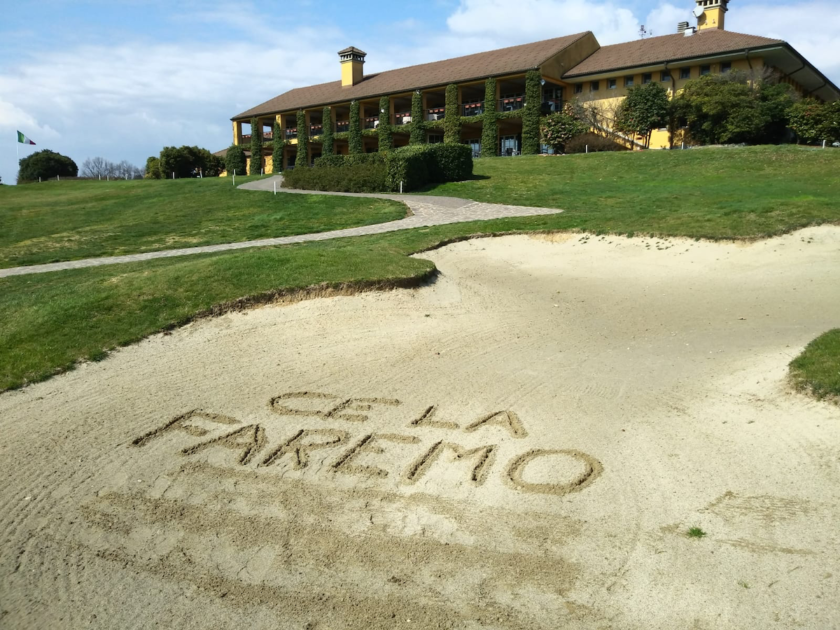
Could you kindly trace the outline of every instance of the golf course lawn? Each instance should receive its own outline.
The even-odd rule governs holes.
[[[542,231],[572,231],[717,239],[752,239],[785,233],[810,225],[840,222],[840,151],[782,147],[762,147],[746,149],[708,149],[680,152],[610,153],[571,156],[483,159],[476,162],[474,181],[442,185],[429,192],[500,203],[564,208],[562,214],[447,225],[372,236],[177,258],[0,279],[0,390],[18,387],[72,367],[79,360],[101,358],[111,349],[131,343],[242,298],[269,299],[272,295],[324,284],[404,283],[431,273],[431,262],[407,257],[411,254],[471,235]],[[121,182],[133,207],[152,208],[137,201],[145,185],[166,198],[168,187],[220,186],[202,198],[209,206],[217,199],[242,212],[239,225],[218,208],[206,207],[202,212],[227,223],[229,231],[250,239],[256,215],[286,198],[261,192],[236,191],[225,181],[184,182]],[[324,197],[288,195],[308,209],[300,208],[294,233],[313,214],[330,217],[315,222],[327,229],[348,226],[337,222],[349,205],[359,222],[376,214],[400,218],[402,210],[397,203],[372,207],[375,201]],[[39,252],[30,252],[27,262],[45,262],[57,258],[48,241]],[[6,265],[23,263],[9,253],[11,238],[0,247],[0,257]],[[97,255],[125,253],[123,248],[107,249],[108,237],[102,237]],[[177,231],[160,226],[155,237],[158,246]],[[72,184],[76,206],[84,207],[83,186]],[[112,194],[113,215],[126,216],[117,193]],[[178,238],[199,238],[183,226],[177,229]],[[77,255],[94,255],[80,244],[72,251]],[[0,200],[17,196],[3,190]],[[811,369],[805,366],[803,379],[808,382]],[[56,204],[62,189],[54,185]],[[37,210],[43,217],[49,205]],[[78,218],[75,230],[85,228]],[[212,221],[197,221],[206,228]]]

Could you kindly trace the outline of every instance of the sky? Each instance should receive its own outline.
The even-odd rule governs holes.
[[[85,158],[99,156],[117,162],[125,159],[139,166],[165,146],[196,145],[215,151],[229,146],[232,140],[231,117],[290,89],[341,78],[337,51],[351,44],[368,52],[365,73],[369,73],[590,30],[603,45],[637,39],[641,24],[655,35],[673,34],[679,21],[692,21],[694,0],[424,0],[343,2],[327,0],[241,2],[205,0],[0,0],[0,176],[4,183],[13,183],[17,173],[16,147],[22,157],[44,147],[71,156],[80,167]],[[726,30],[785,39],[835,82],[840,85],[840,15],[836,0],[731,0]],[[16,144],[17,129],[37,143],[34,148]]]

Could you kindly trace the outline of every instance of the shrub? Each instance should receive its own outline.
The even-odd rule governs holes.
[[[556,112],[542,118],[540,128],[542,142],[552,147],[557,152],[565,152],[565,146],[571,139],[582,134],[588,130],[587,126],[575,117],[564,111],[562,112]]]
[[[422,97],[419,91],[415,91],[412,97],[410,134],[409,143],[413,145],[416,144],[422,144],[426,142],[425,133],[425,127],[423,121]]]
[[[455,84],[451,84],[446,87],[445,96],[444,133],[444,143],[449,144],[456,144],[460,142],[461,131],[460,116],[458,109],[458,89]]]
[[[145,173],[144,178],[149,179],[161,179],[160,160],[156,157],[152,156],[146,159]]]
[[[227,151],[225,159],[225,167],[228,174],[231,175],[237,174],[242,175],[246,174],[246,159],[244,151],[241,145],[233,144]]]
[[[251,157],[250,168],[249,175],[260,175],[263,165],[263,152],[262,127],[257,118],[251,118],[251,141],[250,145]]]
[[[323,156],[316,159],[314,163],[316,168],[325,168],[349,166],[351,165],[373,163],[384,163],[385,159],[385,155],[380,153],[359,153],[361,154],[339,155]]]
[[[402,181],[404,191],[419,189],[429,183],[436,183],[463,180],[472,175],[473,163],[471,149],[466,145],[433,144],[435,145],[411,145],[397,149],[387,154],[386,160],[389,188],[395,191],[399,190]]]
[[[392,127],[390,123],[390,98],[384,95],[380,100],[379,109],[380,109],[378,130],[379,152],[386,152],[393,148],[393,134]]]
[[[40,178],[49,179],[57,176],[74,177],[78,176],[78,168],[75,162],[70,158],[50,150],[45,149],[34,153],[20,160],[18,179],[36,181]]]
[[[349,150],[350,154],[359,154],[363,153],[363,148],[362,133],[360,115],[360,105],[358,101],[352,101],[350,107],[349,134]]]
[[[588,147],[588,152],[619,151],[627,150],[626,148],[610,139],[594,133],[588,132],[576,136],[570,140],[565,144],[564,151],[567,154],[585,153]]]
[[[334,138],[331,114],[331,107],[324,107],[322,115],[322,156],[330,156],[334,154]]]
[[[532,155],[540,153],[540,129],[541,97],[541,73],[536,70],[531,70],[526,75],[526,86],[525,105],[522,117],[522,155]]]
[[[295,162],[295,168],[304,168],[309,166],[309,129],[304,110],[299,110],[296,115],[297,137],[297,152]]]
[[[840,101],[825,103],[812,99],[804,99],[791,107],[788,113],[790,128],[803,140],[807,143],[820,142],[824,140],[830,143],[840,141]]]
[[[383,159],[378,162],[370,161],[365,163],[359,162],[338,167],[331,166],[309,169],[295,169],[284,176],[283,187],[305,190],[320,191],[363,193],[385,192],[389,190],[386,182],[387,168]]]
[[[183,146],[179,147],[164,147],[160,154],[159,163],[161,175],[164,179],[171,178],[174,171],[176,178],[186,178],[198,176],[199,172],[207,176],[217,176],[224,168],[224,163],[222,159],[214,155],[207,150],[196,146]]]
[[[485,108],[483,116],[482,114],[483,121],[481,141],[481,157],[495,157],[497,153],[497,125],[496,98],[496,80],[493,78],[488,78],[485,83]]]
[[[667,124],[671,107],[667,91],[660,83],[652,82],[645,85],[631,87],[628,91],[626,98],[622,101],[615,116],[614,127],[617,131],[630,135],[645,137],[644,146],[649,148],[652,131]]]
[[[276,120],[273,126],[272,145],[272,173],[280,173],[283,169],[283,158],[285,143],[283,132],[278,122]]]

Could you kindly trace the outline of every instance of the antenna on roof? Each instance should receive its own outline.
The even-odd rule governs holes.
[[[644,39],[653,36],[653,31],[651,30],[646,29],[645,25],[641,25],[639,31],[639,35],[640,39]]]

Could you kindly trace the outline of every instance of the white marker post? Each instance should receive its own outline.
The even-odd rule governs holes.
[[[274,181],[274,194],[276,197],[277,189],[277,184],[275,179]]]

